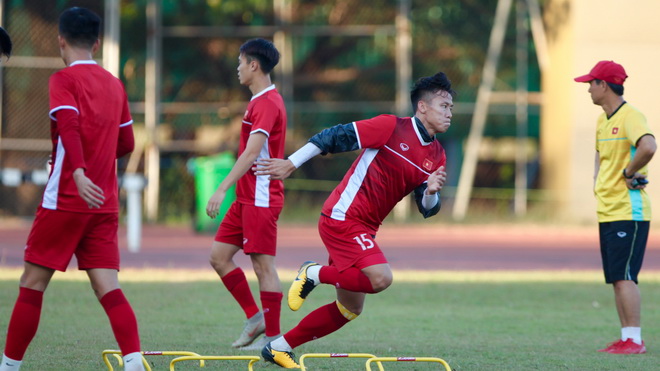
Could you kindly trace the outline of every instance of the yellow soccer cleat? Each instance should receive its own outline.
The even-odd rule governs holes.
[[[288,305],[291,310],[296,311],[301,307],[309,293],[316,287],[317,283],[307,277],[307,269],[310,267],[320,265],[312,261],[307,261],[302,264],[296,277],[289,288],[288,295]]]
[[[295,369],[300,369],[300,365],[295,361],[295,355],[291,352],[273,350],[270,342],[263,348],[261,353],[264,361],[272,363],[281,366],[282,368]]]

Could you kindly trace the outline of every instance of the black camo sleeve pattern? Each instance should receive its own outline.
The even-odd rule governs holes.
[[[312,137],[309,141],[321,149],[323,155],[330,153],[339,153],[353,151],[360,149],[358,140],[353,123],[348,124],[341,124],[325,129]]]

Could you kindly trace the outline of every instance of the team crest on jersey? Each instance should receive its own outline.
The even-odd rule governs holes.
[[[618,127],[614,127],[612,130],[612,134],[614,135],[618,133],[619,128]]]
[[[405,143],[400,143],[400,147],[402,151],[407,151],[409,150],[409,146]]]
[[[422,162],[422,166],[425,170],[429,171],[432,171],[433,167],[433,163],[432,161],[428,159],[424,159],[423,164]]]

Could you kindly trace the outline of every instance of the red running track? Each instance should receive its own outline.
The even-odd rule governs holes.
[[[522,226],[506,225],[401,225],[385,223],[376,239],[394,269],[447,270],[597,270],[601,268],[597,227]],[[157,225],[144,225],[142,232],[143,238],[140,252],[132,253],[126,249],[126,232],[124,228],[120,228],[120,245],[122,256],[122,267],[131,268],[149,267],[154,268],[209,269],[208,255],[213,236],[208,234],[197,234],[189,227],[177,227]],[[326,262],[327,256],[315,226],[280,225],[277,266],[286,269],[297,269],[301,262],[308,260]],[[22,265],[23,250],[31,223],[14,221],[0,226],[0,267],[16,267]],[[658,233],[652,228],[643,270],[660,270],[660,238],[655,237]],[[242,256],[236,259],[240,265],[249,260]]]

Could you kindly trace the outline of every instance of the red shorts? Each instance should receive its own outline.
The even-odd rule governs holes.
[[[119,261],[120,261],[117,232],[118,228],[118,215],[114,213],[81,213],[47,209],[39,207],[29,235],[25,249],[24,260],[34,264],[61,271],[66,271],[72,256],[76,256],[79,270],[99,268],[119,270]]]
[[[230,207],[222,221],[215,236],[215,241],[230,244],[242,248],[245,254],[255,253],[276,256],[277,234],[277,222],[282,208],[268,208],[234,202]]]
[[[320,236],[329,254],[329,265],[335,266],[340,272],[351,267],[355,267],[361,269],[378,264],[386,264],[388,263],[386,258],[380,249],[374,238],[364,226],[358,223],[351,221],[340,221],[324,216],[320,216],[318,227]]]

